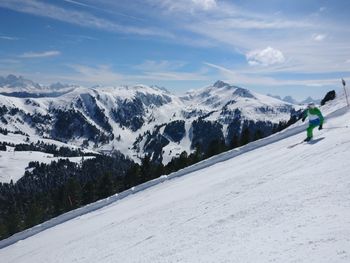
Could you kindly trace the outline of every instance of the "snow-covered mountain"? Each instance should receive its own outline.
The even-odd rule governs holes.
[[[10,240],[0,241],[0,257],[3,262],[29,263],[54,262],[260,262],[301,262],[310,263],[349,262],[350,257],[349,166],[350,153],[349,149],[350,139],[349,127],[350,113],[343,98],[338,98],[321,109],[325,116],[324,130],[316,131],[314,141],[289,148],[289,146],[304,140],[306,124],[300,122],[274,135],[211,158],[171,175],[158,179],[78,210],[15,236]],[[3,248],[7,241],[11,245]]]
[[[253,139],[257,134],[261,137],[269,135],[276,130],[281,122],[287,122],[295,112],[295,106],[288,103],[219,81],[212,86],[190,92],[181,97],[176,96],[161,88],[141,85],[130,87],[126,86],[116,87],[100,87],[90,88],[57,84],[44,88],[38,84],[27,81],[20,77],[9,76],[1,83],[7,83],[0,90],[17,89],[21,92],[26,91],[25,96],[6,92],[0,94],[0,120],[2,127],[11,133],[21,133],[24,141],[34,142],[41,138],[47,138],[86,148],[105,152],[118,150],[137,161],[146,154],[152,156],[152,160],[167,163],[174,157],[185,151],[189,153],[199,146],[205,151],[213,141],[230,143],[233,137],[239,138],[245,128]],[[0,141],[5,141],[9,139],[8,135],[0,134]],[[39,88],[51,92],[37,94]]]
[[[314,103],[319,104],[321,100],[319,99],[314,99],[311,97],[310,96],[305,99],[301,101],[298,101],[291,96],[289,95],[282,98],[280,96],[276,95],[273,95],[269,94],[266,96],[269,96],[286,102],[297,105],[299,104],[304,105],[302,104]]]
[[[319,99],[315,99],[309,96],[309,97],[306,98],[306,99],[301,102],[301,104],[303,104],[314,103],[319,104],[321,100]]]
[[[300,103],[291,96],[286,96],[281,100],[294,104],[298,104]]]
[[[5,77],[0,76],[0,91],[3,92],[10,92],[29,91],[38,90],[42,89],[41,85],[30,80],[24,78],[20,76],[19,77],[9,74],[11,75],[9,75]]]
[[[75,85],[70,85],[58,83],[55,83],[48,86],[42,85],[38,83],[32,81],[21,76],[16,76],[11,74],[5,77],[0,76],[0,94],[2,94],[20,97],[27,97],[25,96],[31,97],[38,96],[42,94],[41,96],[50,96],[51,93],[60,92],[62,93],[75,87],[78,87]]]

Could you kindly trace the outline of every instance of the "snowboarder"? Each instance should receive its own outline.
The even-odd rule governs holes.
[[[320,110],[316,107],[314,103],[310,103],[309,102],[308,107],[303,113],[303,116],[302,121],[304,122],[307,117],[309,118],[309,125],[307,129],[307,136],[305,140],[303,140],[307,142],[311,140],[313,136],[313,129],[317,127],[318,126],[319,128],[317,129],[322,130],[323,126],[324,118]]]

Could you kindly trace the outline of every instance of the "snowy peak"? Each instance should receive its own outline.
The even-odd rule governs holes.
[[[243,88],[236,88],[236,89],[233,93],[234,96],[238,96],[244,98],[249,98],[256,99],[254,95],[248,90]]]
[[[138,85],[132,86],[122,85],[124,86],[110,86],[94,88],[94,91],[107,93],[113,96],[118,96],[119,98],[128,99],[132,99],[138,96],[142,96],[141,94],[149,96],[166,98],[173,97],[173,95],[168,91],[162,88],[155,86]]]
[[[281,97],[277,95],[267,94],[267,96],[278,99],[278,100],[282,100],[282,101],[290,103],[296,105],[303,104],[314,103],[318,104],[320,103],[320,99],[314,99],[311,97],[310,96],[305,99],[301,101],[299,101],[293,98],[292,96],[288,95],[282,98]]]
[[[232,104],[236,103],[235,107],[239,107],[237,103],[240,102],[240,106],[245,106],[249,105],[254,107],[255,106],[268,105],[272,107],[277,106],[287,106],[288,104],[281,100],[271,98],[271,97],[252,92],[250,90],[229,84],[219,80],[211,86],[197,90],[189,92],[182,99],[187,102],[193,107],[196,106],[196,107],[200,106],[208,108],[216,109],[221,108],[228,104]]]
[[[220,80],[219,80],[215,82],[213,86],[213,87],[220,88],[226,87],[231,85],[229,85],[229,84],[224,82]]]
[[[63,84],[58,82],[52,84],[48,86],[42,85],[31,80],[26,79],[21,76],[16,76],[11,74],[5,77],[0,76],[0,93],[4,95],[18,97],[44,97],[46,96],[51,97],[55,97],[65,93],[79,86],[73,85]]]
[[[49,86],[49,89],[54,90],[61,90],[69,88],[77,87],[79,87],[75,85],[63,84],[59,82],[55,83],[54,83]]]
[[[300,103],[304,104],[313,103],[319,104],[320,102],[320,100],[318,99],[314,99],[310,96],[308,97]]]
[[[233,91],[232,95],[235,96],[250,98],[254,98],[253,94],[248,90],[240,87],[234,86],[220,80],[219,80],[215,82],[212,87],[219,89],[225,89],[228,91]],[[211,87],[208,88],[211,89]]]
[[[4,77],[0,76],[0,91],[4,89],[6,89],[14,91],[20,91],[18,90],[24,91],[28,91],[34,88],[35,89],[41,89],[41,87],[39,84],[32,81],[24,78],[21,76],[18,77],[14,75],[11,74],[6,77]]]
[[[247,89],[231,85],[222,81],[218,80],[218,81],[214,83],[213,87],[220,89],[225,89],[229,91],[233,91],[232,95],[246,98],[255,98],[253,94]]]
[[[294,104],[298,104],[298,103],[293,97],[289,96],[285,96],[283,99],[283,101]]]

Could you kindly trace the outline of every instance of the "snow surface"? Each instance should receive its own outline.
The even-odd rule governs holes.
[[[33,161],[37,161],[41,163],[49,164],[53,161],[57,161],[60,159],[68,159],[72,162],[80,162],[82,158],[80,157],[54,157],[54,155],[42,152],[34,151],[14,151],[14,148],[7,146],[7,151],[0,151],[0,183],[10,183],[11,179],[14,183],[24,176],[25,171],[28,166],[29,162]],[[13,144],[28,143],[36,143],[39,141],[45,142],[44,143],[56,145],[58,147],[67,147],[71,149],[79,149],[76,146],[57,141],[55,140],[42,138],[37,135],[34,135],[30,137],[29,141],[26,141],[26,136],[19,134],[14,134],[10,133],[6,135],[0,134],[0,142],[4,142]],[[84,153],[98,154],[98,152],[91,151],[82,149]],[[95,158],[91,156],[85,156],[84,159]]]
[[[32,236],[28,232],[38,230],[40,226],[0,242],[0,254],[1,262],[31,263],[50,262],[305,262],[350,262],[350,170],[349,166],[350,152],[350,135],[349,128],[341,128],[350,124],[350,111],[337,101],[337,105],[323,109],[327,115],[324,131],[315,131],[316,137],[314,142],[301,144],[291,149],[287,147],[305,138],[305,125],[299,123],[280,133],[210,159],[169,176],[172,180],[163,177],[138,188],[131,190],[61,216],[61,224],[54,223],[47,229]],[[16,240],[21,240],[9,246],[3,247]]]
[[[82,157],[56,157],[52,154],[45,153],[36,151],[13,151],[13,148],[8,151],[0,151],[0,183],[10,183],[11,179],[14,183],[18,180],[23,176],[28,166],[29,162],[33,161],[37,161],[41,163],[45,163],[48,164],[54,161],[58,161],[60,159],[68,159],[72,162],[81,162]],[[85,156],[84,159],[95,158],[91,156]]]

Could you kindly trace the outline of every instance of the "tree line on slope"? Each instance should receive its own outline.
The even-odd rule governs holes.
[[[94,155],[96,154],[89,153],[87,154],[83,152],[80,148],[74,149],[67,147],[63,146],[59,147],[58,146],[53,144],[45,143],[42,141],[38,141],[35,143],[24,143],[16,144],[14,150],[15,151],[38,151],[50,154],[53,154],[54,156],[67,157],[77,157],[85,155]]]

